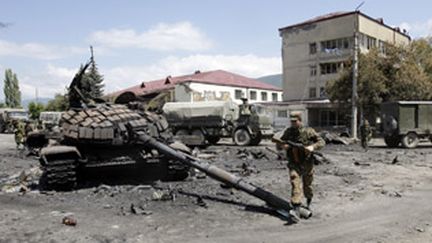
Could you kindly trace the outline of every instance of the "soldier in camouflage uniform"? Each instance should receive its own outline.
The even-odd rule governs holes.
[[[304,127],[302,123],[301,113],[291,113],[290,116],[291,126],[285,130],[281,138],[282,141],[288,141],[304,144],[304,149],[289,146],[288,144],[283,144],[282,147],[287,151],[288,165],[292,190],[291,193],[291,201],[293,208],[291,215],[298,219],[300,218],[299,207],[301,206],[303,193],[307,201],[307,208],[310,208],[313,196],[313,190],[312,185],[314,170],[313,168],[314,164],[314,160],[311,152],[320,149],[325,145],[325,141],[319,136],[313,128]]]
[[[366,150],[368,149],[368,143],[372,136],[372,131],[369,124],[368,120],[364,119],[363,123],[360,127],[361,142],[361,146]]]
[[[15,120],[13,121],[14,131],[14,137],[17,147],[17,149],[20,149],[22,145],[24,147],[25,130],[24,125],[21,121],[17,120]]]

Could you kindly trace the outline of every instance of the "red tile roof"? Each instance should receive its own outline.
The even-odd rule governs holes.
[[[186,82],[195,82],[209,84],[228,86],[251,88],[270,90],[278,91],[282,91],[282,89],[272,85],[250,78],[236,74],[221,70],[214,70],[216,71],[200,72],[196,72],[195,74],[173,77],[169,77],[162,79],[146,82],[140,84],[126,89],[115,92],[107,96],[116,96],[120,94],[128,91],[133,93],[138,96],[162,91],[174,88],[175,85]]]

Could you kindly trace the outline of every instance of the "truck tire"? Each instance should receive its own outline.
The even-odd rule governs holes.
[[[398,146],[400,142],[400,140],[398,136],[387,136],[383,138],[385,139],[384,140],[387,146],[391,148],[394,148]]]
[[[251,141],[251,137],[249,133],[246,129],[241,128],[236,130],[233,136],[234,143],[239,146],[245,146],[250,145]]]
[[[191,133],[191,135],[196,136],[198,138],[199,142],[200,145],[204,145],[206,144],[205,141],[206,141],[205,137],[203,133],[200,129],[194,129]]]
[[[416,133],[412,132],[411,132],[403,136],[403,137],[401,141],[404,148],[413,148],[417,147],[418,143],[419,143],[419,139]]]
[[[254,138],[252,139],[250,145],[255,145],[253,146],[259,145],[262,139],[262,138],[261,134],[259,134]]]
[[[206,138],[209,143],[213,145],[217,144],[219,142],[220,138],[221,137],[215,136],[209,136]]]

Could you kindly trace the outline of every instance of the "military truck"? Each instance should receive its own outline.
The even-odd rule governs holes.
[[[415,148],[418,144],[420,140],[425,139],[431,140],[432,138],[431,134],[432,126],[432,102],[428,101],[399,101],[395,102],[382,103],[381,110],[382,132],[384,136],[384,141],[388,147],[396,147],[400,144],[406,148]]]
[[[28,112],[23,109],[17,108],[4,108],[0,109],[0,133],[12,133],[13,131],[13,120],[17,120],[26,121],[29,119]]]
[[[179,140],[188,145],[196,146],[210,144],[215,144],[223,137],[232,137],[235,144],[241,146],[254,145],[258,145],[263,138],[269,138],[273,136],[273,131],[271,118],[267,113],[265,107],[255,104],[248,104],[245,99],[243,104],[238,105],[232,101],[212,101],[196,102],[192,103],[188,102],[167,102],[162,109],[174,133]]]
[[[59,125],[63,112],[47,111],[43,111],[45,112],[41,112],[39,116],[39,124],[43,130],[44,129],[51,130],[59,127]]]

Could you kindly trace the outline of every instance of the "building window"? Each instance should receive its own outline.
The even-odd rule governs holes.
[[[340,50],[349,49],[350,49],[351,43],[351,39],[349,38],[341,38],[337,39],[322,41],[321,44],[321,50],[322,52],[326,52],[328,53]]]
[[[325,88],[324,87],[320,87],[320,98],[326,97],[325,90]]]
[[[316,88],[314,87],[312,88],[310,88],[309,91],[309,98],[316,98]]]
[[[309,46],[309,48],[310,54],[316,54],[317,50],[317,46],[315,42],[314,43],[310,43]]]
[[[365,34],[360,33],[359,36],[359,42],[360,46],[361,46],[369,50],[370,49],[376,47],[377,47],[377,40],[376,38],[369,36]],[[380,43],[378,43],[378,45],[380,45],[382,44]],[[380,46],[378,47],[382,48]]]
[[[287,110],[278,110],[277,113],[277,117],[283,118],[287,118],[288,117],[288,113]]]
[[[257,92],[255,91],[250,91],[250,100],[257,100]]]
[[[278,101],[278,94],[276,93],[272,93],[272,101]]]
[[[310,65],[310,76],[316,76],[317,72],[317,66],[316,65],[312,65],[311,67]]]
[[[235,92],[235,99],[241,99],[243,97],[243,93],[242,90],[240,90],[236,89]]]
[[[368,35],[367,42],[367,49],[370,49],[376,46],[376,39],[372,37],[369,37]]]
[[[267,101],[268,97],[267,99],[267,92],[261,92],[261,100],[263,101]]]
[[[338,72],[340,67],[342,66],[342,63],[340,62],[336,62],[332,63],[324,63],[320,64],[320,68],[321,72],[319,72],[323,75],[329,74],[333,74]]]

